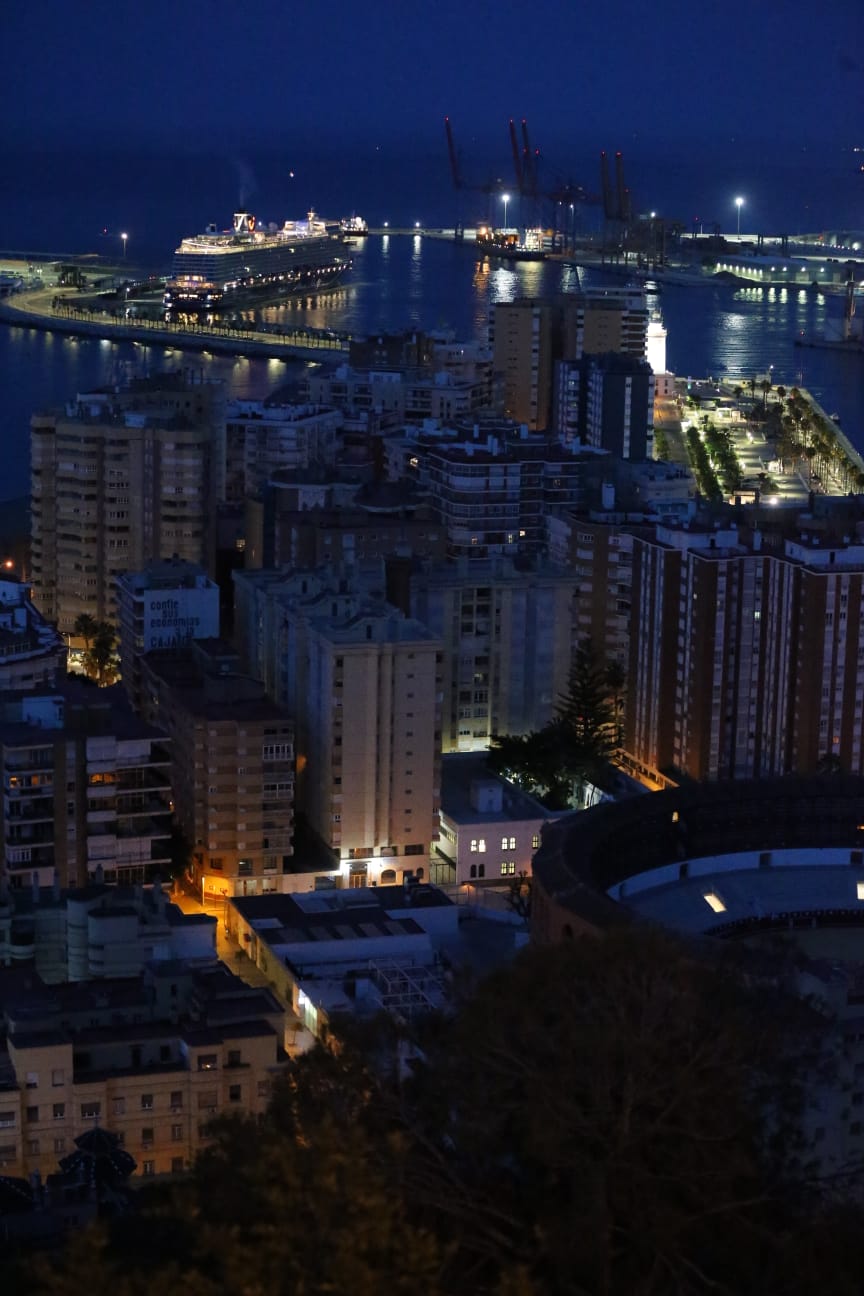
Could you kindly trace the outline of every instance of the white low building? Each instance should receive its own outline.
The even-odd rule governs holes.
[[[488,768],[485,753],[448,754],[442,758],[440,828],[438,852],[452,867],[454,875],[451,880],[461,885],[484,881],[499,884],[521,874],[530,874],[532,854],[539,848],[543,826],[557,815]]]

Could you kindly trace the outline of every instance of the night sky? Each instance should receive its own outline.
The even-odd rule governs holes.
[[[763,0],[752,5],[684,0],[600,0],[595,4],[562,0],[379,0],[243,3],[226,0],[8,0],[0,17],[4,70],[0,83],[0,114],[7,146],[32,142],[44,147],[75,140],[198,148],[209,143],[316,139],[331,146],[387,147],[437,139],[445,113],[451,115],[466,146],[473,136],[504,138],[507,118],[527,116],[537,141],[559,151],[568,141],[587,140],[609,148],[697,140],[725,151],[752,142],[789,151],[821,144],[833,151],[864,143],[864,6],[860,0]]]

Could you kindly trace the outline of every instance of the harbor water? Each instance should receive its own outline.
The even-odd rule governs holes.
[[[353,267],[343,285],[315,297],[284,302],[259,311],[267,322],[362,333],[409,328],[447,329],[464,339],[485,337],[491,305],[502,301],[626,283],[620,275],[606,279],[600,270],[582,270],[560,262],[504,262],[482,258],[473,247],[416,237],[378,236],[356,240]],[[805,386],[829,413],[838,415],[840,424],[855,447],[864,453],[864,357],[827,350],[811,350],[795,346],[797,336],[824,332],[827,319],[840,316],[842,300],[807,289],[763,288],[714,283],[697,286],[648,283],[649,304],[661,314],[667,330],[667,364],[678,376],[712,376],[742,383],[769,372],[774,383]],[[0,500],[20,496],[29,490],[29,422],[32,412],[68,401],[77,392],[150,370],[194,366],[224,380],[232,397],[262,398],[299,371],[295,363],[195,356],[161,348],[70,337],[0,324],[0,448],[4,465]]]

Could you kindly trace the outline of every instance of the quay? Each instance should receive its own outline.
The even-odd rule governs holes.
[[[321,359],[324,354],[337,358],[347,357],[351,334],[304,328],[287,328],[271,331],[224,324],[181,324],[167,321],[141,318],[119,320],[105,312],[100,312],[76,301],[76,294],[58,292],[54,287],[0,298],[0,322],[41,331],[174,348],[180,350],[267,359]]]

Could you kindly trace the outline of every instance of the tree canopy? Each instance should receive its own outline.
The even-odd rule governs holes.
[[[378,1296],[382,1292],[447,1296],[807,1296],[818,1289],[845,1296],[861,1291],[860,1211],[827,1205],[810,1188],[807,1149],[795,1133],[821,1020],[804,1001],[789,997],[726,946],[704,951],[639,926],[607,936],[529,950],[478,988],[451,1016],[430,1019],[420,1036],[421,1053],[409,1075],[394,1064],[398,1029],[384,1021],[364,1050],[362,1030],[334,1054],[320,1048],[293,1064],[263,1119],[223,1119],[189,1179],[165,1187],[139,1215],[73,1241],[64,1255],[38,1262],[26,1288],[37,1296],[139,1296],[162,1288],[209,1296],[229,1291],[248,1296]]]
[[[602,663],[588,637],[580,642],[574,653],[569,673],[567,692],[560,698],[554,718],[540,730],[524,735],[494,736],[489,755],[490,765],[553,809],[565,809],[573,803],[575,790],[587,781],[596,780],[618,744],[620,733],[620,698],[624,683],[623,671],[618,663]]]

